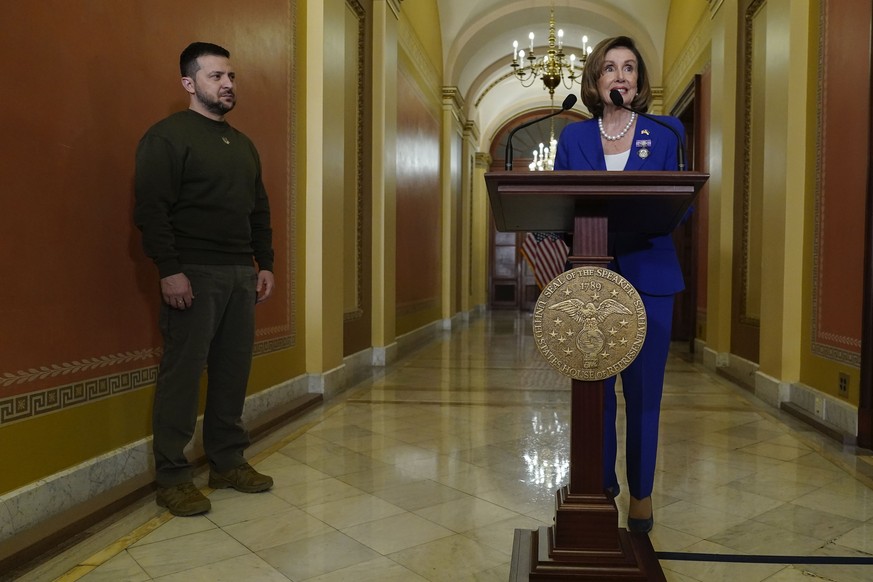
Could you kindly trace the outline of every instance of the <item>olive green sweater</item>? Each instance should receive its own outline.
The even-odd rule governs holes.
[[[161,278],[181,272],[181,264],[241,265],[252,264],[253,256],[261,270],[273,271],[272,235],[268,198],[262,182],[259,156],[251,140],[227,123],[215,121],[191,110],[185,110],[172,115],[151,127],[140,141],[136,154],[134,221],[141,231],[145,253],[155,262]]]

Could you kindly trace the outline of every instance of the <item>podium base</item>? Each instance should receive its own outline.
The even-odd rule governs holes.
[[[553,528],[544,526],[536,530],[515,529],[509,582],[536,581],[608,581],[612,580],[650,582],[667,582],[647,534],[633,534],[622,528],[618,530],[621,550],[614,552],[558,549],[554,547]]]

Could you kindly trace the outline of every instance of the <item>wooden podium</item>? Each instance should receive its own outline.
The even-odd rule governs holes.
[[[694,172],[489,172],[485,176],[495,224],[499,231],[573,232],[573,246],[569,260],[573,267],[590,266],[605,267],[611,260],[607,248],[610,232],[665,234],[672,232],[685,215],[709,174]],[[570,470],[569,484],[556,491],[556,524],[536,530],[515,530],[510,581],[540,581],[597,580],[656,581],[666,580],[647,534],[633,534],[618,526],[618,512],[614,500],[604,493],[602,479],[603,381],[589,382],[573,379],[571,391]]]

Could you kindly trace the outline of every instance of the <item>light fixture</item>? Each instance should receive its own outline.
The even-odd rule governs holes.
[[[554,13],[554,6],[550,10],[548,48],[542,57],[536,56],[534,50],[534,33],[530,32],[528,36],[530,42],[528,53],[519,49],[518,41],[513,41],[513,59],[511,65],[516,76],[524,87],[531,87],[538,79],[542,79],[544,88],[548,90],[553,101],[555,89],[560,85],[572,90],[574,82],[581,84],[581,71],[592,49],[588,44],[588,36],[582,36],[582,55],[578,60],[574,53],[567,57],[563,51],[564,33],[560,29],[556,31]]]
[[[545,147],[544,143],[540,143],[538,149],[533,149],[533,160],[528,166],[530,171],[552,171],[554,167],[557,145],[557,141],[554,136],[554,130],[552,127],[549,146]]]

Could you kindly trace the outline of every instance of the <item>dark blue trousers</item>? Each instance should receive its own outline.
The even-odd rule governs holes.
[[[630,494],[638,500],[652,495],[657,451],[660,408],[666,364],[670,343],[674,296],[653,296],[640,293],[647,314],[647,332],[645,342],[638,356],[621,374],[626,414],[626,470]],[[618,480],[615,472],[617,453],[616,418],[617,411],[616,376],[604,381],[603,478],[604,488],[618,486]]]

